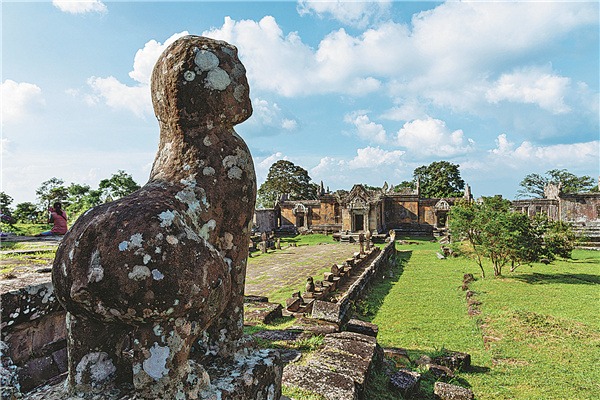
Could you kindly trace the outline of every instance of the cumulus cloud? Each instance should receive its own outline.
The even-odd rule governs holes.
[[[381,116],[381,118],[390,120],[395,121],[409,121],[417,119],[423,119],[428,118],[427,112],[425,110],[424,106],[419,103],[416,99],[397,99],[396,101],[399,105],[395,106],[390,109],[385,111]]]
[[[105,77],[90,77],[87,82],[94,94],[83,94],[84,101],[89,105],[93,105],[102,102],[115,109],[119,109],[126,110],[141,118],[153,114],[150,92],[150,80],[153,68],[155,63],[166,47],[180,37],[188,35],[187,31],[174,34],[163,43],[153,40],[148,41],[143,48],[138,50],[134,57],[133,69],[128,75],[137,82],[134,86],[123,83],[113,76]],[[70,92],[77,94],[77,91]]]
[[[252,102],[253,108],[253,113],[252,117],[248,122],[249,125],[257,125],[261,127],[266,127],[279,132],[282,131],[293,131],[297,129],[298,124],[297,120],[285,113],[277,103],[272,103],[267,100],[260,98],[254,98]]]
[[[162,43],[159,42],[153,39],[147,42],[142,49],[138,49],[134,57],[133,71],[129,72],[129,76],[136,81],[143,84],[150,84],[150,80],[153,68],[157,60],[165,49],[167,47],[177,39],[190,34],[187,30],[179,33],[174,34]]]
[[[235,43],[239,50],[240,58],[246,67],[249,80],[252,88],[276,93],[287,97],[329,93],[339,93],[359,95],[375,92],[381,88],[381,81],[365,72],[359,65],[363,65],[368,61],[362,60],[369,54],[354,54],[349,59],[344,53],[344,49],[340,47],[330,46],[326,38],[320,43],[320,48],[316,51],[303,42],[295,31],[285,35],[273,16],[265,16],[258,22],[250,20],[236,21],[227,16],[221,28],[205,31],[202,35]],[[339,34],[351,41],[355,40],[342,31]],[[377,60],[371,60],[372,65],[377,65]]]
[[[7,78],[0,86],[0,94],[2,101],[2,106],[1,110],[2,116],[2,123],[12,123],[17,122],[29,115],[33,113],[41,107],[45,105],[45,101],[43,97],[41,88],[35,84],[24,82],[16,82]]]
[[[354,125],[360,138],[367,141],[377,143],[385,143],[387,140],[386,132],[383,126],[374,122],[369,119],[368,114],[360,113],[347,114],[344,119],[346,122]]]
[[[600,141],[593,141],[580,143],[544,145],[536,145],[529,141],[524,141],[518,146],[509,140],[506,134],[502,134],[497,137],[496,143],[496,147],[488,152],[493,160],[505,163],[514,167],[520,167],[530,165],[536,165],[538,168],[543,165],[549,168],[576,167],[588,167],[591,165],[597,165],[600,154]]]
[[[357,154],[354,158],[347,162],[347,166],[352,169],[369,168],[375,168],[384,165],[393,166],[402,162],[401,157],[405,152],[400,150],[388,151],[382,149],[378,147],[369,147],[357,149]]]
[[[368,147],[357,149],[356,156],[350,159],[330,157],[325,157],[321,158],[318,164],[309,171],[312,178],[316,181],[323,180],[328,186],[347,189],[357,183],[363,183],[375,185],[382,185],[385,179],[394,179],[398,181],[403,180],[402,176],[407,173],[404,160],[405,151],[397,150],[390,151],[376,147]]]
[[[549,111],[555,114],[562,114],[570,111],[570,108],[564,103],[564,99],[570,86],[571,80],[566,77],[554,75],[545,68],[530,67],[522,69],[509,74],[503,74],[486,93],[486,97],[490,102],[495,103],[502,101],[507,101],[521,103],[536,104],[541,108]]]
[[[474,140],[465,137],[461,129],[452,131],[446,126],[445,122],[438,119],[430,118],[421,120],[415,120],[405,123],[402,128],[398,131],[396,138],[397,144],[410,150],[411,153],[423,156],[444,156],[449,157],[467,153],[474,150]]]
[[[108,10],[106,6],[102,1],[98,0],[53,0],[52,2],[54,6],[64,12],[72,14],[98,13],[106,13]]]
[[[133,86],[129,86],[122,83],[112,76],[106,78],[94,77],[90,77],[87,82],[94,92],[96,97],[86,97],[87,103],[93,99],[97,101],[103,100],[109,107],[116,109],[120,109],[129,111],[141,118],[152,113],[152,106],[149,85],[145,84]]]
[[[368,1],[360,0],[343,0],[325,1],[299,0],[297,8],[300,15],[314,14],[321,18],[328,16],[339,21],[344,24],[360,28],[364,28],[372,22],[377,20],[389,11],[391,4],[391,0]]]
[[[272,165],[276,162],[280,160],[289,160],[288,156],[284,156],[282,152],[276,152],[266,157],[260,158],[254,158],[255,169],[257,180],[258,185],[265,181],[269,170]]]

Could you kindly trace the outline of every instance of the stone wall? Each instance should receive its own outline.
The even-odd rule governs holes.
[[[600,221],[600,193],[581,193],[577,194],[561,194],[560,199],[560,219],[564,221],[581,222]]]
[[[66,332],[64,311],[54,296],[54,289],[49,276],[46,281],[7,291],[3,291],[1,295],[2,307],[2,341],[7,344],[6,354],[17,367],[17,381],[22,392],[26,392],[46,382],[67,371]]]

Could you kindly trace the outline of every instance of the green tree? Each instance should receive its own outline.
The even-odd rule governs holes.
[[[1,213],[10,215],[12,211],[11,207],[12,201],[13,203],[13,198],[4,192],[0,192],[0,211]]]
[[[475,259],[481,271],[483,277],[485,277],[484,260],[490,260],[495,276],[500,276],[504,267],[510,265],[511,273],[522,264],[529,264],[542,258],[553,260],[556,256],[565,257],[570,257],[575,237],[569,225],[561,222],[550,221],[547,216],[539,215],[530,220],[527,215],[512,210],[510,202],[499,197],[486,197],[480,202],[462,201],[452,207],[450,211],[449,225],[453,237],[467,242],[470,246]]]
[[[307,171],[301,167],[296,165],[289,161],[285,160],[279,160],[270,167],[266,180],[260,187],[257,194],[257,202],[259,206],[268,208],[273,207],[282,195],[286,194],[290,200],[300,200],[317,199],[318,185],[312,183]]]
[[[544,198],[544,188],[549,184],[560,185],[561,193],[571,193],[586,192],[598,188],[595,184],[594,179],[588,176],[583,176],[579,177],[571,173],[565,169],[553,169],[546,172],[545,176],[535,173],[526,175],[519,185],[523,188],[518,191],[519,197],[531,197]]]
[[[101,180],[99,184],[99,189],[101,192],[102,201],[106,202],[116,200],[129,194],[141,188],[133,179],[131,175],[126,173],[124,170],[118,170],[117,174],[112,174],[111,178]]]
[[[24,202],[16,205],[15,210],[13,214],[14,219],[18,222],[27,223],[43,223],[48,222],[44,220],[45,213],[40,211],[37,206],[33,203],[29,202]]]
[[[425,166],[420,166],[413,171],[414,182],[419,182],[420,193],[422,197],[428,198],[461,197],[464,189],[465,183],[461,177],[458,164],[453,164],[447,161],[437,161]]]
[[[46,208],[52,205],[55,201],[65,202],[68,196],[67,188],[64,187],[64,180],[54,177],[43,182],[40,186],[36,191],[36,195],[38,199],[38,203],[42,208]]]
[[[84,212],[91,208],[101,204],[101,190],[92,190],[89,185],[83,185],[72,183],[67,189],[69,197],[67,201],[69,206],[65,207],[70,219],[74,221],[78,217]]]
[[[403,191],[408,189],[410,190],[414,190],[416,189],[416,185],[415,181],[403,181],[394,187],[394,192],[403,192]]]

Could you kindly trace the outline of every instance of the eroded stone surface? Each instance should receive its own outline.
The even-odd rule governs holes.
[[[401,369],[390,377],[389,386],[395,391],[401,394],[402,398],[408,398],[414,394],[419,391],[419,384],[421,377],[419,373],[405,369]]]
[[[205,356],[233,357],[239,346],[243,325],[243,295],[249,234],[256,193],[254,168],[247,144],[233,131],[233,126],[247,119],[252,112],[245,70],[237,57],[237,49],[224,42],[196,36],[186,36],[172,43],[157,61],[152,74],[152,100],[160,128],[159,147],[148,183],[135,193],[116,201],[92,209],[80,218],[63,239],[54,261],[53,280],[57,297],[67,310],[69,361],[68,384],[71,392],[97,393],[126,385],[133,385],[137,396],[148,399],[171,398],[179,400],[197,398],[198,392],[212,387],[201,357],[196,362],[189,357],[192,346]]]
[[[438,399],[443,400],[473,400],[474,396],[473,392],[469,389],[464,388],[459,386],[446,383],[442,382],[436,382],[434,386],[434,393]]]

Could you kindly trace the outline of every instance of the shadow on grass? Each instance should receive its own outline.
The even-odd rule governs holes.
[[[404,271],[405,267],[412,255],[412,250],[398,250],[396,257],[396,264],[387,269],[382,270],[376,278],[370,285],[368,289],[355,304],[355,317],[370,323],[377,313],[384,301],[386,297],[394,285],[400,278]]]
[[[600,284],[600,275],[586,274],[579,273],[573,274],[562,273],[554,274],[533,273],[527,275],[513,276],[510,278],[530,284],[554,284],[552,283],[569,284],[596,285]]]

